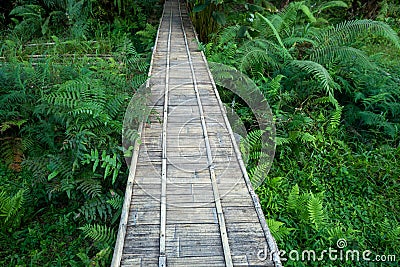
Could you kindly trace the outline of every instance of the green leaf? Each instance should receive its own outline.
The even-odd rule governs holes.
[[[300,8],[307,17],[309,18],[310,22],[316,22],[316,19],[312,13],[306,5],[302,5]]]
[[[317,62],[305,60],[292,60],[291,65],[295,66],[303,70],[309,74],[312,74],[320,84],[322,88],[324,88],[328,95],[334,96],[333,95],[333,88],[334,82],[331,76],[326,68]]]
[[[279,44],[284,50],[285,54],[290,58],[293,58],[287,50],[283,43],[281,38],[277,30],[271,21],[259,13],[256,13],[260,18],[266,22],[273,32]]]
[[[56,170],[54,171],[50,174],[48,176],[48,181],[49,181],[56,177],[59,173],[60,172]]]
[[[218,11],[214,11],[212,14],[213,19],[219,24],[221,25],[225,25],[226,24],[226,20],[225,15],[224,13]]]
[[[51,16],[48,16],[41,28],[42,33],[44,36],[47,32],[49,27],[48,27]]]
[[[207,5],[207,1],[206,4],[203,4],[194,6],[193,10],[192,11],[196,13],[199,12],[203,11],[207,6],[209,6],[209,2]]]

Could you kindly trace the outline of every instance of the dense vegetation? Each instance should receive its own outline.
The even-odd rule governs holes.
[[[122,1],[44,0],[2,1],[2,17],[0,77],[0,128],[1,134],[0,163],[0,266],[109,266],[126,183],[127,170],[121,145],[121,136],[123,116],[134,90],[145,81],[150,57],[162,5],[157,1]]]
[[[245,73],[254,80],[270,105],[276,121],[277,147],[274,163],[263,185],[257,189],[268,223],[280,249],[286,251],[287,266],[397,266],[400,249],[399,195],[400,117],[400,46],[398,34],[400,29],[400,8],[395,2],[381,1],[374,6],[359,5],[359,1],[337,1],[327,2],[305,1],[300,2],[280,1],[274,3],[261,1],[208,1],[192,4],[194,22],[211,22],[199,30],[203,38],[200,48],[204,50],[209,60],[230,65]],[[338,249],[336,242],[344,238],[348,242],[344,250],[372,251],[371,260],[377,255],[397,255],[397,261],[381,263],[351,260],[330,260],[327,256],[318,261],[301,260],[303,250],[314,250],[318,259],[322,250]],[[244,121],[251,121],[252,117],[248,107],[229,91],[220,88],[221,94],[230,106],[234,105]],[[288,255],[291,250],[297,250],[301,257],[296,261],[296,254]],[[257,141],[253,141],[253,146],[258,146]]]
[[[192,0],[188,2],[202,41],[199,46],[211,61],[233,66],[253,79],[271,106],[276,121],[277,135],[277,149],[274,163],[263,185],[257,189],[269,225],[282,250],[323,250],[336,247],[337,239],[346,238],[347,246],[343,249],[371,250],[374,255],[400,255],[399,186],[400,130],[400,42],[398,36],[400,28],[400,7],[393,1],[301,1]],[[161,6],[159,0],[90,0],[3,0],[0,9],[0,57],[0,266],[106,266],[110,261],[127,174],[121,143],[123,115],[132,93],[145,79]],[[249,129],[253,129],[251,112],[236,96],[221,88],[221,94],[226,102],[235,108]],[[285,266],[380,266],[363,261],[328,261],[288,261]],[[386,262],[382,266],[396,266],[396,262]]]

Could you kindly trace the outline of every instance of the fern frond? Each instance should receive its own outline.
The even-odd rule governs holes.
[[[49,181],[57,177],[59,179],[64,179],[68,180],[73,178],[73,171],[71,161],[63,157],[61,157],[57,155],[48,155],[49,159],[50,159],[47,168],[50,174],[48,175],[48,179]]]
[[[299,203],[299,187],[297,183],[291,190],[288,196],[286,207],[288,212],[292,211],[296,211],[301,203]]]
[[[399,38],[397,34],[390,26],[385,23],[380,21],[366,20],[355,20],[351,21],[347,21],[339,24],[334,27],[334,28],[322,31],[321,33],[315,36],[315,37],[318,42],[319,46],[325,47],[330,46],[338,46],[345,45],[351,42],[354,42],[355,39],[360,36],[370,34],[374,34],[382,37],[386,39],[392,43],[397,49],[400,49],[400,42]]]
[[[109,219],[113,213],[111,207],[107,202],[107,201],[104,197],[100,196],[101,197],[95,197],[88,200],[78,209],[80,215],[84,216],[85,220],[90,222],[94,221],[98,219],[103,220]]]
[[[264,180],[267,174],[267,172],[269,165],[268,163],[263,163],[256,165],[257,166],[251,168],[248,172],[249,177],[254,188],[257,188]]]
[[[271,29],[273,32],[275,37],[282,48],[284,52],[284,53],[288,58],[292,58],[292,57],[284,45],[280,36],[277,29],[275,27],[269,19],[258,13],[256,13],[263,21],[267,23],[267,24]]]
[[[342,46],[328,46],[323,48],[315,49],[310,56],[311,60],[319,63],[320,64],[330,64],[334,62],[340,63],[355,64],[359,65],[360,67],[364,67],[372,69],[377,67],[373,64],[367,55],[362,51],[358,49],[352,47]]]
[[[289,144],[293,142],[294,141],[290,138],[280,137],[276,137],[275,140],[277,146],[283,145],[285,144]]]
[[[17,120],[11,120],[3,122],[0,125],[0,133],[2,133],[7,130],[13,127],[14,126],[18,126],[16,127],[21,128],[21,124],[22,125],[28,121],[25,119],[19,119]]]
[[[116,210],[112,219],[111,218],[111,223],[113,224],[118,221],[122,212],[122,208],[124,200],[124,197],[112,192],[112,194],[115,194],[112,198],[107,200],[108,205],[109,204]]]
[[[282,11],[278,14],[272,17],[271,21],[278,32],[282,32],[283,31],[291,28],[296,21],[298,15],[297,12],[301,10],[309,19],[311,22],[315,22],[315,18],[307,6],[304,5],[304,1],[299,1],[301,2],[290,2],[288,6]]]
[[[49,160],[47,157],[33,158],[31,157],[26,159],[22,162],[22,166],[32,173],[33,177],[35,177],[37,183],[43,183],[47,181],[48,170],[47,167]]]
[[[314,104],[325,104],[331,102],[330,98],[326,96],[327,97],[320,97],[314,100],[313,101]]]
[[[242,58],[240,66],[240,70],[245,71],[250,70],[250,73],[257,72],[263,73],[264,72],[262,68],[263,66],[268,67],[272,67],[272,69],[276,69],[278,67],[277,60],[269,55],[265,50],[257,49],[253,49],[252,51],[246,52]]]
[[[107,200],[107,203],[111,205],[114,209],[120,209],[122,206],[124,201],[124,197],[117,194],[115,194],[111,199]]]
[[[400,247],[400,226],[397,222],[391,223],[386,217],[385,219],[381,224],[381,234],[385,240],[387,242],[394,245],[395,246]]]
[[[307,202],[307,207],[309,219],[313,226],[317,230],[321,228],[324,224],[326,220],[326,216],[322,205],[322,200],[318,197],[311,193]]]
[[[298,137],[302,143],[304,143],[315,142],[316,138],[316,137],[311,134],[307,132],[299,132]]]
[[[123,62],[124,65],[133,70],[138,70],[143,73],[147,70],[148,66],[148,64],[146,60],[140,56],[136,50],[134,45],[130,39],[125,35],[121,41],[119,46],[117,48],[117,52],[113,54],[115,58]]]
[[[109,244],[110,245],[114,243],[115,237],[115,231],[104,225],[93,224],[95,225],[86,224],[86,225],[78,229],[82,230],[85,236],[90,238],[96,242],[100,242]]]
[[[0,155],[2,160],[9,168],[14,170],[16,171],[20,171],[21,169],[21,163],[23,160],[24,156],[21,138],[11,137],[2,137],[4,138],[0,138],[0,140],[2,144],[0,148]]]
[[[284,38],[283,41],[284,45],[288,47],[291,47],[297,44],[307,43],[313,45],[311,46],[315,46],[316,44],[315,40],[305,37],[289,36],[291,37]]]
[[[358,114],[363,123],[367,125],[374,126],[383,126],[388,123],[387,119],[381,114],[377,114],[373,112],[369,111],[359,111]]]
[[[330,123],[329,126],[331,129],[335,129],[339,126],[342,113],[343,109],[343,107],[338,107],[333,113],[330,119]]]
[[[259,38],[246,42],[239,50],[241,55],[242,55],[239,69],[243,71],[246,70],[254,70],[254,73],[258,71],[262,73],[264,72],[263,69],[271,68],[274,69],[278,69],[280,64],[286,59],[284,50],[278,45],[271,40],[261,39],[257,39]]]
[[[82,180],[77,180],[77,182],[79,185],[77,186],[77,190],[81,190],[84,193],[90,196],[91,198],[98,197],[101,195],[102,191],[102,186],[99,180],[95,179],[80,179]]]
[[[216,37],[219,46],[221,46],[224,44],[226,44],[237,38],[238,33],[240,29],[240,26],[238,25],[232,25],[234,26],[229,26],[224,28],[217,36],[217,39]]]
[[[319,83],[321,87],[325,90],[328,95],[333,96],[334,92],[334,82],[331,76],[325,67],[324,67],[320,64],[316,62],[304,60],[293,60],[290,64],[299,68],[303,70],[307,73],[313,75],[313,76]]]
[[[263,152],[261,150],[262,140],[262,136],[265,132],[261,130],[255,130],[248,133],[244,139],[243,137],[240,141],[240,149],[244,160],[247,164],[251,159],[255,160],[259,160],[262,156]]]
[[[249,132],[245,138],[241,139],[241,143],[246,150],[249,151],[251,147],[252,148],[260,144],[261,138],[265,131],[257,129],[250,132]]]
[[[317,12],[319,13],[323,11],[324,10],[335,7],[341,7],[346,8],[348,7],[347,3],[346,3],[342,1],[330,1],[328,2],[324,2],[316,8]]]
[[[272,235],[278,242],[283,240],[285,236],[289,235],[292,230],[296,230],[293,228],[288,228],[284,226],[285,224],[281,222],[277,221],[273,219],[267,219],[266,221],[268,226],[270,230]]]
[[[18,221],[18,219],[22,217],[21,215],[18,215],[18,213],[23,207],[23,206],[25,199],[24,194],[25,196],[26,190],[24,189],[20,189],[15,195],[11,196],[7,196],[5,191],[0,191],[0,217],[4,223],[4,225]]]
[[[93,266],[103,266],[107,265],[107,261],[112,255],[112,250],[110,245],[97,252],[95,256],[92,260],[90,264]]]
[[[343,238],[347,240],[351,240],[353,235],[353,234],[357,232],[357,230],[355,230],[350,227],[345,229],[341,224],[334,226],[329,228],[327,232],[328,236],[328,240],[334,240],[335,242],[339,239]]]

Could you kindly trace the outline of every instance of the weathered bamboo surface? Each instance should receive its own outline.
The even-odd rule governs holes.
[[[184,3],[177,0],[170,0],[165,2],[163,14],[160,24],[153,56],[149,86],[154,111],[148,120],[141,129],[141,144],[137,142],[132,160],[119,232],[111,266],[281,266],[275,242],[268,229],[259,204],[249,181],[239,154],[238,149],[203,54],[198,49],[195,34]]]

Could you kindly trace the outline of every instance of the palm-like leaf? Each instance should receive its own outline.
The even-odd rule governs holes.
[[[307,73],[312,75],[316,78],[320,85],[322,89],[324,89],[328,95],[333,95],[334,91],[334,82],[331,76],[326,68],[317,62],[304,60],[293,60],[290,64],[301,69]]]
[[[314,37],[318,42],[318,47],[337,46],[345,45],[353,42],[358,37],[369,34],[374,34],[385,38],[391,42],[396,48],[400,49],[400,41],[398,36],[396,32],[388,25],[384,23],[379,21],[367,20],[356,20],[352,21],[346,21],[337,25],[331,29],[320,31],[322,32]]]

